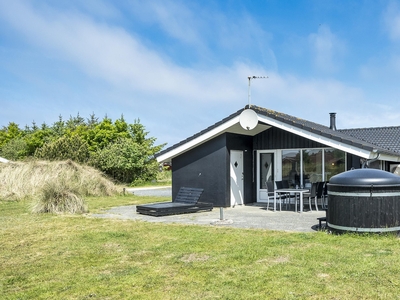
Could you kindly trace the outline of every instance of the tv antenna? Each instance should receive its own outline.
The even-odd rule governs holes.
[[[251,105],[250,103],[251,97],[251,80],[254,79],[261,79],[268,78],[268,76],[248,76],[248,106],[249,110]]]

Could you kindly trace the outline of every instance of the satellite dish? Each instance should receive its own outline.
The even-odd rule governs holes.
[[[258,118],[257,113],[253,110],[249,109],[245,109],[240,115],[240,117],[239,119],[241,127],[245,129],[246,130],[251,130],[255,128],[257,126],[258,122]]]

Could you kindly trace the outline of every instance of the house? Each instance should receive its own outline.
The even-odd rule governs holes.
[[[267,181],[288,180],[292,186],[309,186],[311,182],[328,181],[333,176],[344,171],[365,166],[390,171],[400,163],[400,127],[392,127],[336,130],[336,113],[331,113],[329,127],[275,111],[252,105],[250,109],[241,109],[217,123],[177,144],[158,153],[156,157],[159,163],[169,162],[172,166],[172,193],[173,199],[181,186],[204,188],[202,201],[210,202],[219,207],[226,207],[257,202],[264,202],[268,200],[266,185]],[[255,122],[254,128],[243,126],[244,111],[249,112]]]
[[[3,163],[7,163],[10,161],[4,158],[0,157],[0,162]]]

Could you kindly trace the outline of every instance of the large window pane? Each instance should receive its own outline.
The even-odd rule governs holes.
[[[303,186],[309,187],[311,183],[323,181],[322,178],[322,164],[323,166],[322,157],[322,149],[307,149],[303,151]]]
[[[339,150],[333,149],[325,149],[325,181],[329,181],[329,179],[333,176],[345,171],[346,168],[345,163],[345,152]]]
[[[289,184],[291,187],[300,186],[300,150],[283,150],[282,153],[282,179],[284,180],[288,180]]]

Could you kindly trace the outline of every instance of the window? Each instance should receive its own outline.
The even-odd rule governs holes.
[[[325,181],[329,181],[331,177],[345,171],[346,167],[345,152],[335,149],[324,149],[325,163]]]
[[[333,176],[346,170],[345,152],[335,149],[328,148],[324,149],[302,149],[304,150],[294,149],[282,150],[282,180],[287,180],[291,187],[299,186],[310,187],[312,182],[328,181]]]
[[[300,161],[301,163],[300,156],[300,150],[283,150],[282,153],[282,180],[287,180],[289,183],[290,187],[300,186],[300,174],[301,170]]]
[[[260,189],[267,189],[267,181],[274,181],[274,154],[272,153],[261,153],[260,156]]]
[[[322,155],[323,155],[322,149],[304,149],[303,152],[303,185],[307,187],[311,186],[311,183],[323,181],[322,179],[323,159]]]

